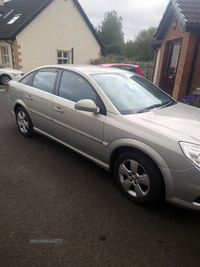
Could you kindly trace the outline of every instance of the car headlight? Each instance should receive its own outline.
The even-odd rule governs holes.
[[[185,156],[194,164],[199,168],[200,168],[200,146],[195,144],[183,142],[179,142],[180,145]]]
[[[13,76],[19,76],[21,74],[17,73],[12,73]]]

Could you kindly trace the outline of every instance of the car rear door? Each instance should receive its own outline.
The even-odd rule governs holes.
[[[23,92],[23,100],[27,108],[32,121],[34,127],[41,131],[53,136],[52,114],[52,110],[53,102],[55,95],[54,93],[57,74],[57,69],[48,68],[46,69],[42,69],[36,72],[36,73],[32,78],[30,85],[26,85]]]
[[[58,96],[55,96],[53,106],[53,123],[54,127],[55,137],[62,141],[66,144],[90,156],[100,160],[102,155],[103,133],[103,129],[105,117],[105,108],[99,97],[93,88],[86,79],[79,75],[73,72],[64,70],[62,74],[59,88],[58,92]],[[100,108],[100,113],[95,115],[95,113],[77,110],[75,108],[75,103],[82,99],[90,99],[94,101]]]

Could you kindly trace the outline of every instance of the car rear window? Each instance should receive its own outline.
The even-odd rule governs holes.
[[[117,66],[113,66],[111,67],[122,69],[128,71],[130,71],[136,73],[136,71],[134,67],[133,66],[119,65],[115,65]]]

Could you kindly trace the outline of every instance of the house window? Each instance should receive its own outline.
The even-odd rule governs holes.
[[[58,51],[58,64],[67,64],[68,62],[68,52],[66,52]]]
[[[11,9],[3,18],[3,19],[8,17],[14,10],[15,9]]]
[[[23,14],[17,14],[6,24],[12,24]]]
[[[6,47],[2,47],[2,51],[3,63],[5,65],[9,65],[9,59],[8,48]]]

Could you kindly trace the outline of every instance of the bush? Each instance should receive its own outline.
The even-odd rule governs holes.
[[[196,96],[195,96],[192,94],[189,95],[184,97],[180,102],[183,103],[196,107],[200,108],[200,95]]]

